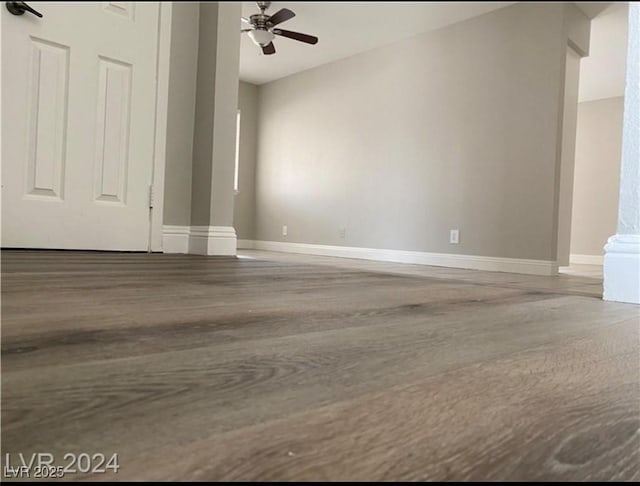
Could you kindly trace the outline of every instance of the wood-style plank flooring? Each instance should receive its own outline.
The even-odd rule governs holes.
[[[238,259],[183,255],[111,254],[86,252],[2,251],[2,454],[49,452],[60,462],[65,452],[119,454],[118,474],[72,475],[64,479],[135,480],[640,480],[640,307],[600,300],[602,280],[571,275],[542,277],[250,251]]]

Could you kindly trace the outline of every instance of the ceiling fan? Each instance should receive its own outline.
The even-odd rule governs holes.
[[[276,35],[311,44],[315,44],[319,41],[317,37],[301,33],[275,28],[279,24],[291,19],[295,16],[294,12],[285,8],[281,9],[271,16],[264,13],[272,3],[269,1],[256,1],[257,5],[261,13],[252,15],[248,18],[242,17],[243,21],[251,26],[251,28],[241,29],[241,32],[247,32],[252,41],[261,48],[263,53],[267,55],[275,54],[276,51],[272,41]]]

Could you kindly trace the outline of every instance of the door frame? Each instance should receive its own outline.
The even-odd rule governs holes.
[[[156,105],[153,158],[152,179],[150,183],[152,187],[150,196],[149,235],[148,252],[162,252],[162,236],[166,155],[169,83],[172,9],[172,2],[166,2],[160,1],[159,6],[156,75]]]

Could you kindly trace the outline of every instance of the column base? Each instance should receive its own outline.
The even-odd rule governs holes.
[[[610,237],[604,248],[605,252],[603,272],[604,276],[604,289],[603,300],[639,304],[640,304],[640,235],[615,235]]]
[[[203,255],[235,256],[237,247],[237,237],[234,227],[206,226],[191,226],[189,236],[189,253]]]

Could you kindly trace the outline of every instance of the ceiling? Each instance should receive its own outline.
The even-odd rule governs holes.
[[[431,30],[436,29],[510,5],[516,2],[273,2],[267,13],[272,15],[281,8],[287,7],[296,13],[296,17],[280,25],[284,29],[302,32],[318,36],[320,41],[315,47],[278,36],[274,42],[278,53],[265,57],[246,35],[242,35],[240,61],[240,80],[261,84],[301,71]],[[243,17],[259,12],[255,2],[243,2]]]
[[[609,6],[592,20],[590,47],[590,55],[581,60],[580,73],[579,101],[587,101],[624,95],[626,67],[626,52],[628,21],[628,5],[624,3]]]
[[[245,34],[241,37],[240,79],[256,84],[262,84],[333,61],[394,42],[420,33],[450,25],[512,4],[517,2],[273,2],[267,13],[272,14],[281,8],[288,8],[296,12],[296,17],[282,24],[282,28],[316,35],[320,39],[316,47],[277,36],[275,43],[277,55],[264,56]],[[586,101],[624,95],[628,5],[624,3],[598,2],[574,2],[592,20],[590,56],[581,60],[579,100]],[[248,16],[259,11],[254,2],[243,2],[243,16]]]
[[[591,19],[598,15],[610,6],[611,6],[612,2],[573,2],[577,7]]]

